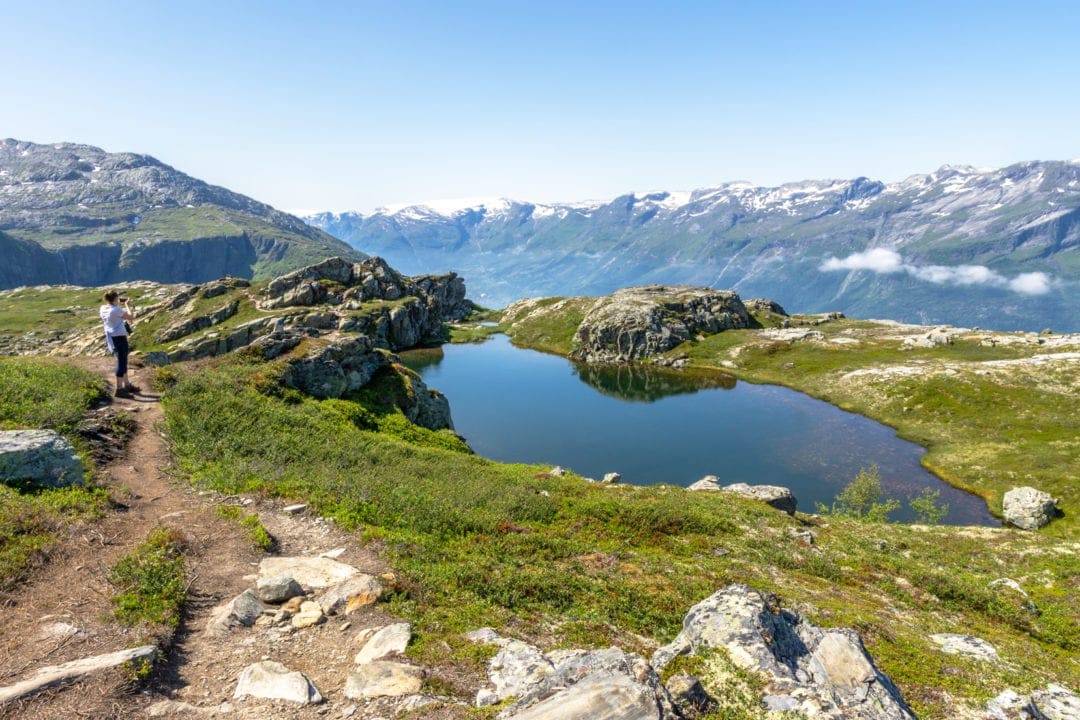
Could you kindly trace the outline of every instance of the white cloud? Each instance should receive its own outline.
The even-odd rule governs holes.
[[[1033,295],[1038,295],[1047,293],[1050,289],[1051,282],[1050,278],[1046,273],[1040,272],[1022,273],[1010,281],[1008,285],[1010,289],[1016,292]]]
[[[829,258],[820,268],[825,271],[840,270],[858,270],[865,269],[880,273],[890,273],[901,272],[904,268],[900,254],[892,250],[881,248],[875,248],[862,252],[858,252],[841,259],[834,257]]]
[[[874,248],[861,252],[856,252],[844,258],[830,257],[818,267],[823,271],[845,271],[866,270],[881,274],[906,273],[918,279],[932,283],[958,286],[979,285],[1001,287],[1023,294],[1038,295],[1048,293],[1052,285],[1052,278],[1044,272],[1024,273],[1010,279],[983,265],[962,265],[954,266],[932,265],[920,266],[905,262],[898,252],[883,248]]]
[[[1008,284],[1006,278],[984,266],[974,265],[963,265],[954,267],[937,265],[921,266],[905,265],[904,269],[910,274],[920,279],[939,284],[970,285],[982,284],[997,285],[1003,285]]]

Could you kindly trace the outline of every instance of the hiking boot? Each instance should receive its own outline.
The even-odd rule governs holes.
[[[128,389],[124,388],[120,388],[115,391],[114,396],[118,398],[133,399],[135,395]]]
[[[127,391],[131,393],[138,394],[142,392],[142,388],[138,386],[133,384],[129,384],[126,388]]]

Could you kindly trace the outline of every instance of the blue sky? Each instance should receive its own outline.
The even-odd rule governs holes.
[[[369,209],[379,205],[451,197],[502,196],[542,201],[606,198],[631,190],[686,189],[738,179],[769,185],[802,178],[867,176],[891,181],[947,163],[998,166],[1021,160],[1080,158],[1080,44],[1080,2],[806,2],[802,3],[414,2],[19,2],[0,0],[0,53],[4,60],[4,105],[0,112],[0,136],[44,142],[67,140],[153,155],[191,174],[292,211]]]

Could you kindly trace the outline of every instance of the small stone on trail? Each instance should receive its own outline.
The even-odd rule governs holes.
[[[396,623],[377,629],[366,641],[363,647],[353,660],[357,664],[368,663],[390,655],[404,653],[411,638],[411,625],[407,623]]]
[[[294,504],[283,507],[283,512],[290,514],[296,514],[302,512],[308,508],[307,504]]]
[[[251,627],[262,614],[264,606],[254,592],[248,589],[230,601],[218,607],[212,612],[207,624],[207,632],[212,635],[221,635],[226,634],[240,627]]]
[[[346,549],[344,547],[341,547],[320,553],[319,557],[334,559],[336,559],[344,553]]]
[[[279,699],[304,705],[322,702],[322,695],[304,674],[298,671],[291,671],[281,663],[270,661],[263,661],[246,667],[240,675],[234,698],[249,696],[265,699]]]
[[[303,589],[297,581],[290,577],[262,577],[257,580],[257,589],[260,600],[272,604],[279,604],[287,601],[294,597],[304,595]]]
[[[344,691],[345,696],[353,699],[383,697],[395,697],[419,693],[425,673],[421,668],[401,663],[382,661],[376,661],[357,666],[348,676]]]
[[[291,618],[290,622],[291,626],[299,629],[309,627],[318,624],[325,618],[322,609],[317,602],[309,601],[304,601],[300,607],[299,612]]]

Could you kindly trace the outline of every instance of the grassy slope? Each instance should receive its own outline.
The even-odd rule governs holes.
[[[445,642],[452,648],[449,659],[473,668],[485,655],[461,638],[460,632],[490,623],[547,645],[602,646],[612,642],[643,651],[674,636],[688,607],[727,583],[739,581],[779,593],[821,625],[855,625],[864,635],[871,652],[925,717],[951,717],[957,701],[977,705],[1007,686],[1023,691],[1053,679],[1075,687],[1079,682],[1078,567],[1059,541],[1039,534],[995,530],[866,525],[838,519],[813,521],[818,538],[811,548],[794,542],[789,533],[800,521],[739,498],[666,487],[598,487],[574,478],[552,478],[532,466],[499,464],[471,454],[450,434],[411,427],[384,399],[401,390],[394,375],[382,375],[372,388],[352,399],[318,401],[280,387],[281,365],[228,359],[214,369],[184,375],[165,397],[166,425],[182,470],[196,482],[228,492],[264,492],[308,501],[321,512],[385,544],[390,559],[407,580],[407,591],[393,599],[394,609],[414,619],[420,635],[411,652],[423,660],[446,662]],[[1008,663],[991,667],[938,652],[926,635],[963,629],[993,642]],[[1038,617],[1024,609],[1021,599],[987,584],[1007,573],[1019,581],[1042,611]]]
[[[21,578],[39,555],[72,523],[96,517],[104,510],[107,500],[103,491],[91,488],[76,487],[33,491],[16,489],[4,483],[5,478],[0,478],[0,590],[9,587]],[[47,427],[71,436],[79,420],[91,405],[105,392],[102,380],[90,373],[52,362],[5,358],[0,358],[0,430]]]

